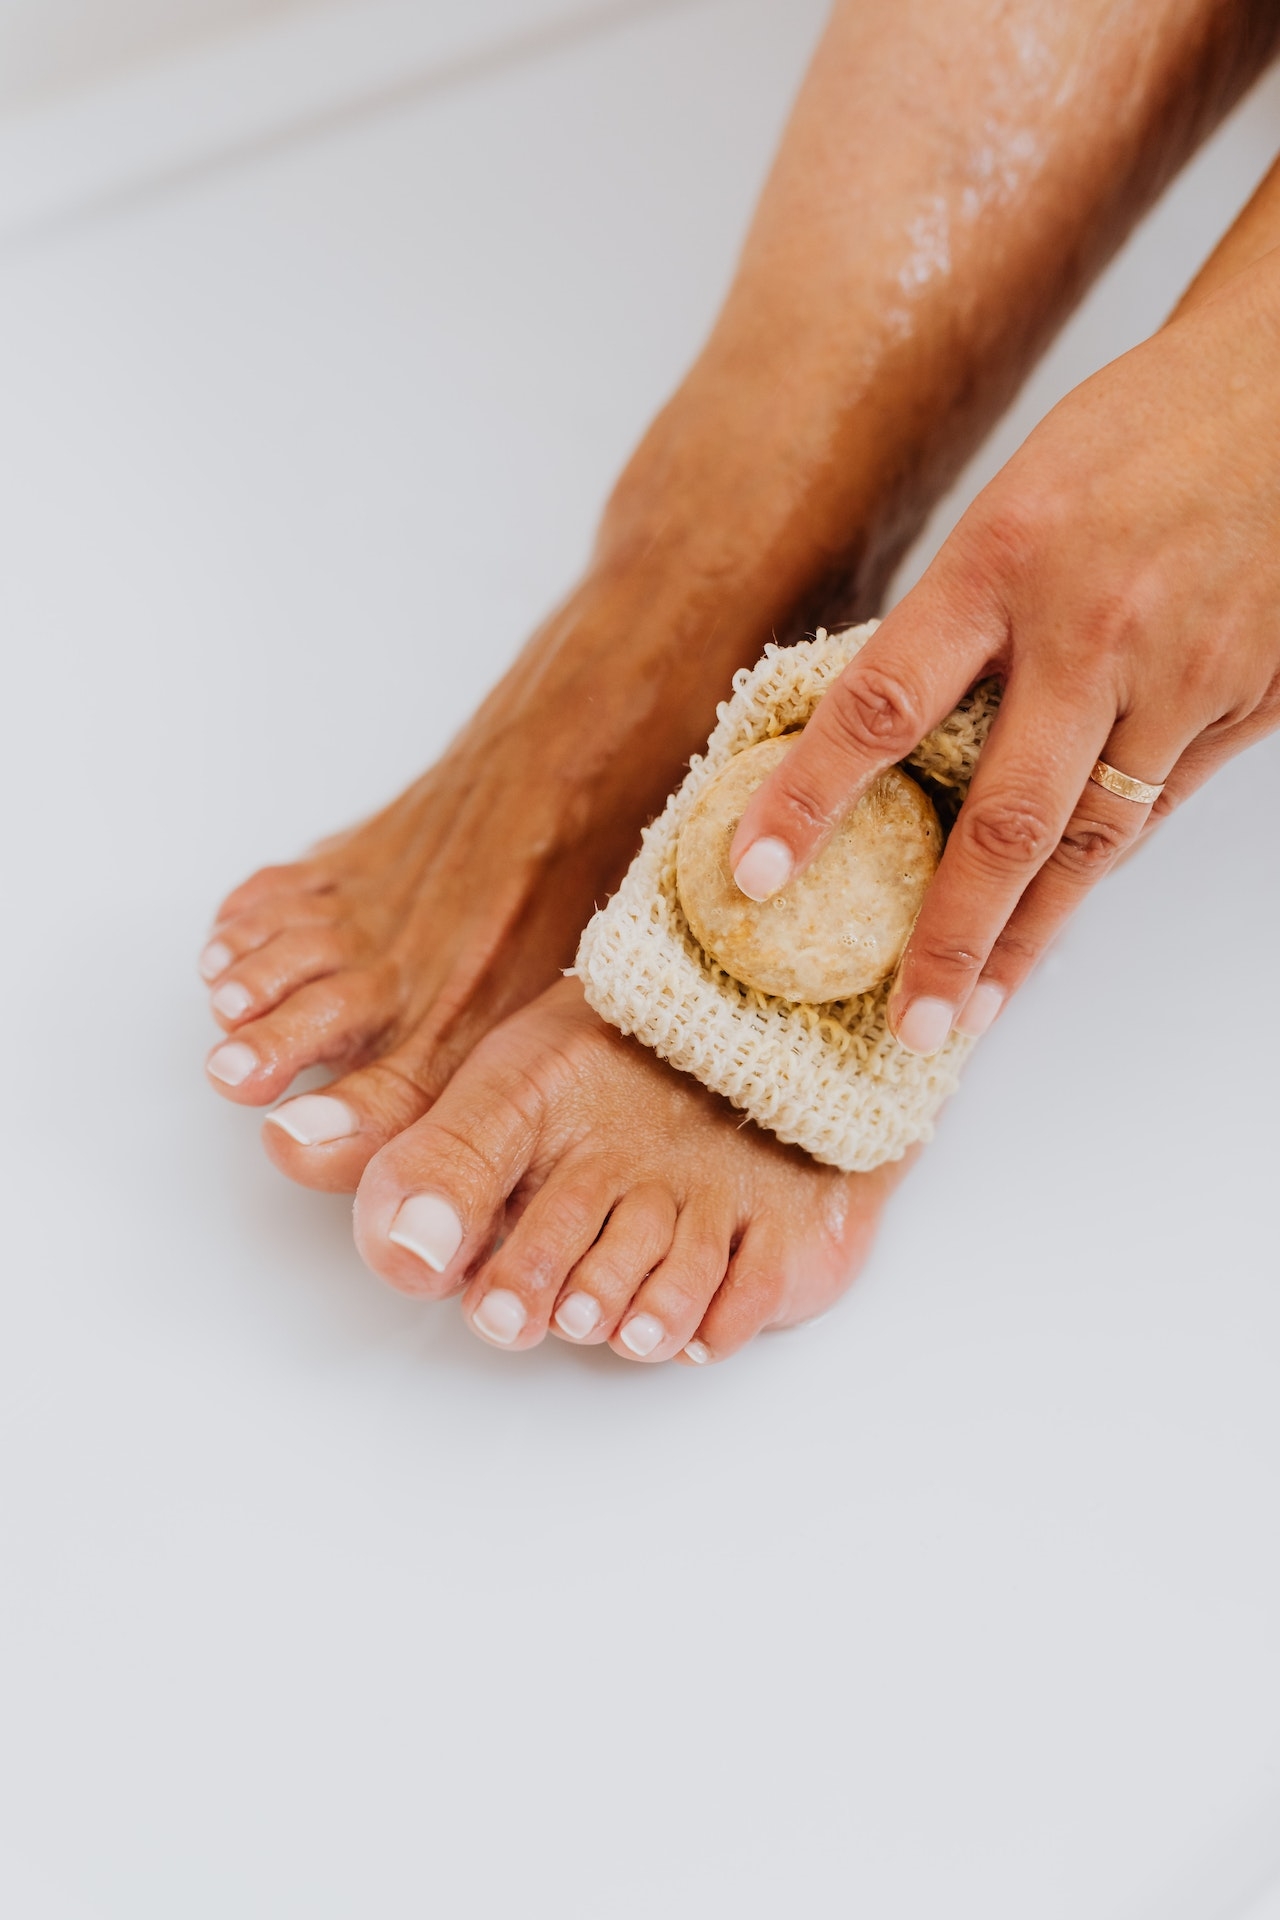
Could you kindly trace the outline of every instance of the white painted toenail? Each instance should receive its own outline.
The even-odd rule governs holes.
[[[310,1147],[349,1137],[359,1131],[361,1121],[351,1108],[337,1098],[323,1095],[303,1095],[284,1104],[266,1116],[267,1121],[277,1126],[298,1143]]]
[[[395,1216],[388,1236],[391,1242],[408,1250],[438,1273],[444,1272],[457,1252],[463,1238],[463,1227],[454,1209],[443,1197],[428,1192],[412,1196],[402,1203]]]
[[[245,986],[238,982],[227,982],[211,996],[211,1004],[214,1011],[229,1019],[239,1019],[252,1005],[253,996]]]
[[[227,945],[220,941],[214,941],[205,948],[198,963],[199,972],[206,982],[212,982],[231,965],[234,956]]]
[[[696,1339],[689,1342],[684,1350],[684,1356],[698,1366],[706,1364],[710,1357],[710,1350],[704,1343]]]
[[[251,1048],[243,1042],[231,1042],[216,1049],[207,1062],[207,1070],[212,1077],[230,1086],[239,1086],[259,1067],[258,1058]]]
[[[555,1323],[566,1336],[575,1340],[580,1340],[588,1336],[600,1322],[602,1315],[601,1305],[594,1297],[584,1292],[574,1292],[565,1298],[556,1311],[554,1317]]]
[[[639,1314],[630,1319],[621,1330],[620,1337],[624,1345],[639,1358],[647,1357],[666,1339],[666,1328],[653,1315]]]
[[[517,1338],[527,1322],[527,1311],[518,1296],[506,1289],[497,1288],[486,1294],[472,1316],[473,1324],[485,1337],[501,1345],[509,1345]]]

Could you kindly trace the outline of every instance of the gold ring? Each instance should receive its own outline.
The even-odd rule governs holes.
[[[1143,805],[1153,804],[1164,790],[1164,784],[1151,784],[1125,774],[1100,759],[1096,763],[1089,778],[1110,792],[1130,801]]]

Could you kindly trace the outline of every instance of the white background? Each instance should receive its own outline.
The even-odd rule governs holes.
[[[606,483],[706,329],[822,10],[816,0],[699,0],[570,20],[534,3],[415,10],[374,0],[343,15],[294,16],[27,116],[0,268],[0,631],[4,637],[4,1332],[0,1347],[0,1909],[37,1920],[556,1915],[556,1920],[867,1915],[879,1920],[1271,1920],[1280,1860],[1280,1303],[1276,1251],[1276,745],[1238,761],[1095,899],[978,1056],[933,1148],[900,1197],[866,1277],[832,1318],[707,1373],[641,1369],[555,1343],[520,1359],[481,1347],[455,1313],[392,1296],[355,1259],[344,1202],[291,1189],[262,1159],[252,1116],[216,1101],[200,1070],[211,1031],[193,964],[211,905],[236,878],[382,801],[437,751],[580,560]],[[1280,86],[1269,80],[1184,180],[1080,314],[929,538],[1060,391],[1153,326],[1280,145]]]

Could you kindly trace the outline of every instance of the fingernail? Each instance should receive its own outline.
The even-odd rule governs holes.
[[[791,876],[794,862],[790,851],[784,843],[774,838],[764,838],[755,842],[740,859],[734,871],[734,880],[739,890],[751,899],[758,902],[767,899],[784,887]]]
[[[214,980],[232,963],[233,955],[228,946],[220,941],[215,941],[206,946],[198,962],[198,969],[203,979],[207,982]]]
[[[647,1357],[666,1339],[666,1330],[660,1321],[650,1314],[639,1314],[630,1319],[621,1330],[620,1337],[624,1345],[637,1357]]]
[[[245,986],[238,982],[227,982],[211,996],[211,1005],[216,1012],[229,1019],[238,1019],[248,1010],[252,1003],[253,996]]]
[[[497,1288],[486,1294],[472,1316],[472,1323],[487,1338],[501,1345],[510,1345],[520,1334],[527,1322],[527,1313],[524,1305],[517,1295],[507,1289]]]
[[[980,982],[972,991],[965,1005],[956,1017],[955,1027],[962,1035],[976,1039],[985,1034],[993,1023],[1004,1002],[1005,993],[999,986],[989,982]]]
[[[409,1197],[402,1203],[393,1220],[388,1236],[391,1242],[408,1250],[439,1274],[444,1272],[457,1252],[463,1238],[463,1227],[453,1207],[440,1195],[421,1193]]]
[[[285,1103],[266,1116],[267,1121],[279,1127],[298,1143],[308,1147],[327,1143],[351,1136],[359,1131],[360,1119],[346,1103],[334,1097],[316,1094],[301,1096]]]
[[[554,1315],[555,1324],[569,1338],[579,1340],[588,1336],[600,1322],[602,1315],[601,1305],[594,1297],[584,1292],[574,1292],[563,1300]]]
[[[699,1366],[706,1364],[710,1357],[710,1349],[702,1342],[696,1339],[689,1342],[684,1350],[684,1356]]]
[[[259,1062],[253,1050],[244,1042],[231,1042],[216,1049],[207,1061],[207,1070],[211,1076],[223,1083],[233,1087],[241,1084],[257,1069]]]
[[[936,1053],[946,1041],[954,1022],[954,1010],[950,1004],[938,998],[926,996],[913,1000],[895,1026],[895,1037],[903,1048],[915,1054],[930,1055]]]

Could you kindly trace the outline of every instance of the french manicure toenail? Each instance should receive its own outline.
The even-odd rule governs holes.
[[[568,1338],[580,1340],[588,1336],[601,1321],[602,1309],[598,1301],[587,1293],[579,1291],[570,1294],[561,1303],[554,1315],[555,1324]]]
[[[506,1289],[496,1288],[484,1296],[472,1316],[473,1325],[490,1340],[502,1345],[509,1345],[519,1336],[527,1321],[527,1311],[517,1295]]]
[[[429,1193],[420,1193],[410,1197],[402,1203],[395,1216],[388,1236],[391,1242],[414,1254],[437,1273],[443,1273],[457,1252],[463,1238],[463,1227],[453,1207],[441,1196]]]
[[[683,1351],[685,1356],[697,1366],[705,1365],[710,1357],[710,1349],[700,1340],[694,1339],[688,1343]]]
[[[1004,1003],[1005,995],[1003,989],[991,982],[980,982],[972,991],[967,1002],[956,1018],[955,1027],[963,1036],[977,1039],[988,1031]]]
[[[207,945],[200,957],[198,967],[202,977],[207,983],[217,978],[232,962],[233,956],[231,950],[222,941],[215,941]]]
[[[207,1061],[207,1070],[212,1077],[230,1086],[240,1086],[260,1065],[257,1056],[249,1046],[242,1042],[230,1042],[216,1049]]]
[[[252,1005],[253,996],[242,983],[232,981],[226,983],[211,996],[211,1005],[216,1012],[229,1019],[239,1019]]]
[[[631,1318],[621,1330],[620,1337],[623,1344],[637,1357],[644,1358],[651,1354],[666,1339],[666,1330],[660,1321],[651,1315],[642,1313]]]
[[[277,1126],[298,1143],[307,1147],[325,1144],[348,1137],[359,1131],[360,1119],[346,1103],[334,1097],[317,1094],[300,1096],[284,1104],[266,1116],[268,1122]]]
[[[895,1035],[900,1045],[909,1052],[921,1055],[933,1055],[943,1046],[953,1025],[955,1010],[950,1004],[938,998],[924,996],[912,1001],[896,1023]]]
[[[734,879],[738,889],[750,899],[759,902],[769,898],[785,886],[791,875],[793,863],[791,852],[783,842],[774,838],[764,838],[755,842],[740,859],[734,870]]]

